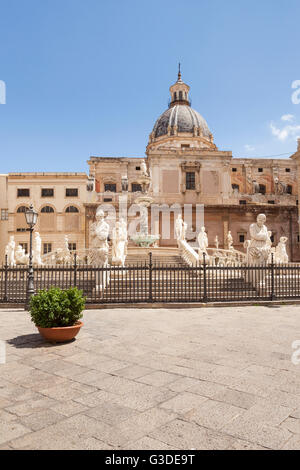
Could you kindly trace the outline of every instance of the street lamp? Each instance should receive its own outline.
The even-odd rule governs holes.
[[[32,204],[31,204],[29,209],[25,210],[25,215],[26,221],[30,231],[30,243],[29,256],[28,275],[27,284],[26,301],[25,310],[29,310],[29,304],[31,296],[34,295],[34,278],[33,267],[32,258],[33,260],[32,253],[32,236],[35,225],[37,221],[38,214],[35,210]]]

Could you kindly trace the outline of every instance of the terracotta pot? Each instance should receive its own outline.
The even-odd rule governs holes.
[[[80,329],[83,325],[83,323],[79,321],[75,324],[75,325],[67,327],[61,327],[45,328],[39,327],[37,326],[38,329],[40,334],[49,342],[59,343],[64,342],[70,341],[79,333]]]

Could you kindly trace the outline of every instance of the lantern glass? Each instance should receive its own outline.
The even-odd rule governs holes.
[[[38,214],[33,207],[33,205],[31,205],[29,209],[25,212],[26,221],[29,227],[33,227],[36,224],[37,220]]]

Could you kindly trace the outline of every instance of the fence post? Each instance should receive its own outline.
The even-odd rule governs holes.
[[[152,252],[150,252],[149,255],[149,302],[151,303],[153,301],[152,288],[152,270],[153,266],[152,261]]]
[[[207,303],[207,278],[206,261],[206,255],[203,251],[203,280],[204,284],[203,297],[203,302]]]
[[[271,256],[271,290],[270,299],[272,302],[275,298],[275,294],[274,277],[274,253],[272,253]]]
[[[77,255],[75,251],[74,256],[74,287],[78,286],[77,285]]]
[[[4,302],[7,302],[8,300],[8,265],[8,255],[5,255],[5,259],[4,274],[4,299],[3,297]]]

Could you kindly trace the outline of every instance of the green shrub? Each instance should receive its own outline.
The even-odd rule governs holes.
[[[32,297],[30,301],[30,312],[31,318],[35,325],[44,328],[58,327],[73,326],[82,316],[82,312],[85,306],[85,299],[82,294],[82,292],[76,288],[70,288],[66,290],[63,290],[59,288],[51,288],[48,290],[42,290]]]

